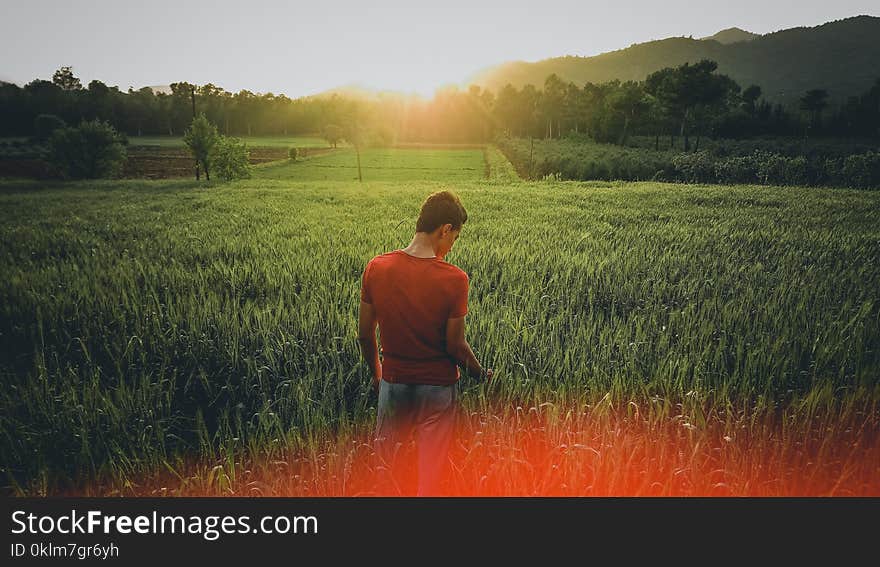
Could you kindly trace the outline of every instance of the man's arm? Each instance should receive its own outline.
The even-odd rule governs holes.
[[[478,379],[485,378],[488,382],[492,376],[492,370],[484,370],[476,358],[470,346],[465,337],[465,317],[448,318],[446,328],[446,351],[465,371],[470,376]]]
[[[376,334],[377,320],[374,307],[372,304],[361,301],[360,305],[359,320],[359,332],[358,339],[362,356],[368,365],[370,369],[372,377],[372,385],[374,389],[378,387],[381,376],[381,366],[379,361],[378,348],[376,340]]]

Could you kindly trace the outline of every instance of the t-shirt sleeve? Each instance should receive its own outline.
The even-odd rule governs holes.
[[[373,303],[372,295],[370,290],[369,281],[369,274],[372,262],[367,264],[362,276],[361,289],[361,301],[369,304]]]
[[[454,288],[454,294],[452,302],[452,307],[450,311],[449,318],[457,318],[464,317],[468,312],[468,299],[469,279],[466,273],[462,273],[460,278],[457,279]]]

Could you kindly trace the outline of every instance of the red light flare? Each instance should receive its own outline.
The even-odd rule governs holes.
[[[829,427],[827,421],[817,420],[801,427],[786,427],[778,420],[767,418],[753,425],[712,417],[695,426],[683,416],[642,418],[637,411],[611,411],[598,416],[587,412],[561,411],[550,403],[539,407],[513,408],[492,415],[473,413],[459,416],[442,495],[450,496],[880,496],[880,441],[875,414],[863,418],[874,425],[858,427],[844,424]],[[410,446],[401,467],[395,470],[392,485],[377,473],[377,462],[366,434],[348,465],[347,495],[415,495],[417,482],[414,446]]]

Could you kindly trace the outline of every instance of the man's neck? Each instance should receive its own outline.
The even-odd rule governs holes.
[[[436,257],[436,251],[429,235],[425,233],[417,232],[408,246],[402,249],[406,253],[412,256],[423,258],[429,258]]]

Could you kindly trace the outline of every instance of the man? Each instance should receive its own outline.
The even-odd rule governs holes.
[[[469,281],[467,273],[443,260],[461,233],[467,214],[458,197],[447,190],[430,194],[422,205],[413,239],[407,247],[374,257],[366,266],[362,280],[359,326],[359,341],[362,354],[371,370],[374,389],[378,389],[376,451],[387,480],[394,482],[402,451],[411,433],[416,433],[418,453],[418,496],[438,495],[446,463],[456,418],[456,384],[460,377],[459,365],[473,378],[490,381],[494,372],[480,365],[465,338],[465,321]],[[382,346],[382,360],[380,364],[376,338],[377,324]]]

